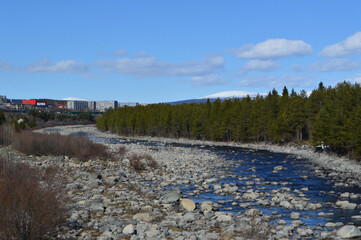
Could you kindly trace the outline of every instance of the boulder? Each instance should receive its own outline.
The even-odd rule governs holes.
[[[200,208],[200,209],[203,213],[212,211],[213,207],[212,209],[212,202],[210,201],[204,201],[206,202],[202,202]]]
[[[300,217],[300,213],[296,212],[293,212],[290,214],[290,218],[293,220],[298,220]]]
[[[188,199],[182,199],[180,203],[180,206],[184,209],[188,211],[193,211],[196,207],[195,203],[192,200]]]
[[[357,205],[356,203],[351,203],[348,201],[338,201],[335,203],[336,205],[337,206],[344,209],[356,209]]]
[[[125,228],[124,226],[123,233],[124,234],[129,235],[134,233],[135,232],[134,227],[132,224],[127,225]]]
[[[181,198],[181,194],[179,192],[171,191],[173,192],[168,192],[168,193],[164,195],[163,199],[168,202],[176,202]]]
[[[361,237],[361,232],[357,227],[349,225],[345,225],[347,226],[344,226],[338,230],[337,231],[337,236],[343,239],[348,239],[352,238]]]
[[[221,222],[228,222],[232,221],[232,216],[228,215],[221,215],[217,217],[217,220]]]

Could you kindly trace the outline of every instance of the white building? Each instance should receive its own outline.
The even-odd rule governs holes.
[[[95,103],[91,101],[67,101],[67,107],[68,109],[77,110],[94,110],[95,108]]]
[[[139,105],[139,103],[118,103],[118,107],[134,107]]]
[[[117,101],[96,101],[95,104],[95,109],[97,110],[101,110],[114,109],[118,107],[118,105]]]

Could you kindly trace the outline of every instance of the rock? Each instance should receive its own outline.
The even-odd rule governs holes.
[[[202,202],[200,208],[200,209],[203,213],[212,211],[213,207],[212,209],[212,202],[210,201],[204,201],[206,202]]]
[[[349,198],[350,197],[350,193],[348,192],[344,192],[346,193],[343,193],[339,196],[342,198]]]
[[[181,194],[178,192],[172,191],[174,192],[169,192],[163,196],[163,199],[168,202],[176,202],[181,198]]]
[[[180,203],[180,206],[184,209],[188,211],[193,211],[196,207],[195,203],[192,200],[188,199],[182,199]]]
[[[192,222],[196,220],[196,215],[193,213],[189,212],[187,213],[183,216],[183,220],[187,222]]]
[[[255,192],[248,192],[244,194],[243,197],[244,198],[248,200],[254,200],[258,198],[259,196],[259,194]]]
[[[134,233],[134,231],[135,233],[134,228],[132,224],[127,225],[125,228],[124,226],[123,233],[124,234],[129,235]]]
[[[262,215],[262,211],[258,209],[250,209],[246,211],[245,214],[247,216],[252,217],[258,215]]]
[[[281,207],[286,208],[290,208],[293,206],[287,201],[281,201],[280,204]]]
[[[300,217],[300,213],[296,212],[293,212],[290,214],[290,218],[293,220],[298,220]]]
[[[357,220],[361,220],[361,215],[355,215],[350,218]]]
[[[357,205],[356,203],[351,203],[348,201],[338,201],[335,203],[336,205],[337,206],[344,209],[356,209]]]
[[[331,222],[327,222],[325,225],[326,228],[336,228],[337,226],[335,223]]]
[[[135,215],[134,214],[133,219],[135,219],[145,221],[149,221],[150,219],[150,215],[147,213],[139,213]]]
[[[337,233],[336,233],[338,237],[345,239],[360,237],[361,237],[361,232],[357,227],[349,225],[345,225],[347,226],[344,226],[338,230],[337,229]]]
[[[221,189],[222,188],[221,184],[217,184],[219,183],[213,185],[213,189],[216,191]]]
[[[217,217],[217,220],[221,222],[227,222],[232,221],[233,217],[232,219],[232,216],[226,215],[221,215]]]
[[[287,169],[282,166],[276,166],[275,168],[274,166],[274,171],[282,171]]]

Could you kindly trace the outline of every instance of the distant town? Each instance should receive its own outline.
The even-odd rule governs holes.
[[[123,107],[134,107],[139,105],[139,103],[121,103],[117,101],[99,101],[77,100],[64,100],[42,99],[9,99],[5,96],[0,96],[0,109],[7,111],[27,111],[31,109],[45,110],[52,111],[62,111],[67,110],[71,111],[98,112],[104,112],[109,109],[113,109]]]

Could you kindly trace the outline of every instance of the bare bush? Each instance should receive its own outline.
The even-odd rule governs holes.
[[[271,233],[270,228],[271,230],[271,225],[270,227],[267,223],[263,223],[259,220],[261,219],[257,219],[257,215],[253,215],[250,220],[250,225],[239,235],[246,239],[261,240],[268,239]]]
[[[48,239],[52,234],[56,233],[58,227],[65,223],[67,216],[66,200],[64,192],[50,181],[49,177],[54,175],[45,175],[42,180],[39,177],[39,172],[25,164],[12,164],[10,167],[3,158],[0,158],[0,239],[20,239],[24,240],[43,239]]]
[[[13,147],[19,151],[29,155],[29,154],[36,155],[59,155],[76,157],[82,161],[86,161],[93,157],[97,157],[105,160],[108,156],[105,145],[94,143],[86,137],[64,136],[57,133],[48,134],[36,133],[28,131],[23,131],[15,134],[13,140]]]
[[[151,169],[158,168],[158,163],[154,160],[152,156],[148,154],[140,154],[134,153],[130,155],[129,160],[130,164],[134,169],[138,171],[145,170],[150,168]]]
[[[14,132],[14,130],[9,123],[0,127],[0,145],[7,146],[11,144]]]
[[[124,156],[127,151],[126,147],[122,146],[120,146],[117,152],[120,156]]]

